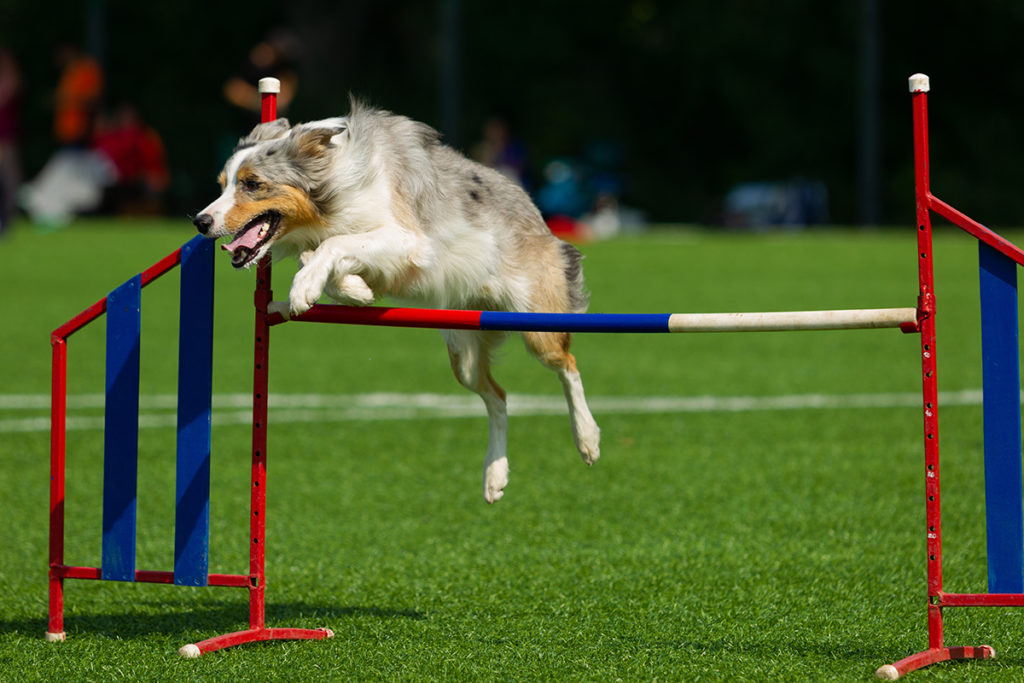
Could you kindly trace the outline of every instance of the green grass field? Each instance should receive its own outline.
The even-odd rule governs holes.
[[[495,374],[510,393],[511,485],[495,507],[481,500],[481,469],[487,434],[485,414],[451,377],[443,344],[435,331],[292,324],[275,327],[271,347],[271,409],[267,576],[269,626],[331,627],[333,641],[249,645],[186,661],[175,654],[180,645],[247,626],[246,591],[78,581],[66,582],[66,643],[46,644],[49,332],[193,235],[185,219],[175,222],[82,222],[60,232],[40,235],[24,224],[0,244],[0,468],[0,499],[6,511],[0,537],[0,680],[630,680],[870,680],[875,668],[927,647],[924,524],[918,337],[893,330],[719,335],[580,335],[573,347],[603,436],[602,460],[591,469],[581,463],[572,442],[558,381],[510,339]],[[917,295],[913,228],[886,232],[843,231],[758,235],[668,230],[584,246],[593,312],[702,312],[913,306]],[[233,398],[251,391],[253,273],[234,273],[224,257],[217,265],[211,572],[245,573],[247,565],[249,431]],[[173,565],[173,408],[159,397],[175,392],[178,276],[172,272],[146,289],[143,300],[142,411],[149,427],[140,430],[139,569],[170,570]],[[104,323],[100,321],[70,338],[69,394],[67,563],[99,566],[102,417]],[[986,590],[980,406],[968,399],[941,411],[946,590],[961,592]],[[956,392],[981,388],[975,242],[966,235],[943,233],[936,237],[940,390]],[[911,680],[1020,680],[1024,675],[1024,622],[1018,609],[947,610],[947,645],[994,645],[1000,656],[993,661],[943,664],[912,675]],[[277,298],[284,298],[294,265],[279,264],[275,278]],[[411,394],[428,394],[419,408],[403,407]],[[385,395],[398,406],[366,407]]]

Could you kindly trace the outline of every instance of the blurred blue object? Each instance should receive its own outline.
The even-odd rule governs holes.
[[[729,191],[724,200],[722,223],[728,227],[758,229],[777,227],[799,228],[814,225],[824,225],[830,222],[827,189],[823,182],[798,178],[787,182],[753,182],[736,185]]]

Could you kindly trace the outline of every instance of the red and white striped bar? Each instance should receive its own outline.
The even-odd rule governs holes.
[[[902,308],[772,312],[689,314],[594,314],[528,313],[376,307],[357,307],[317,304],[303,314],[289,318],[287,302],[274,301],[267,306],[271,324],[279,324],[291,318],[296,321],[379,326],[482,330],[570,332],[663,333],[823,330],[899,328],[905,332],[917,332],[917,308]]]

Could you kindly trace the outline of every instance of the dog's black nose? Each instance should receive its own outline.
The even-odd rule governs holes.
[[[203,213],[205,214],[200,214],[193,219],[193,223],[200,234],[206,234],[213,225],[213,219],[211,215]]]

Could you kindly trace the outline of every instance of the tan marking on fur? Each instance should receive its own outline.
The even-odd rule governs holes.
[[[314,157],[321,156],[329,144],[330,140],[334,133],[319,129],[304,131],[298,138],[297,142],[296,155],[300,157]]]
[[[251,179],[262,180],[259,175],[249,164],[242,164],[236,173],[235,180],[236,182],[237,194],[242,192],[240,185],[242,180]]]
[[[567,282],[564,276],[564,263],[559,242],[549,234],[542,236],[521,236],[521,247],[517,250],[516,261],[506,266],[512,269],[510,276],[527,276],[531,286],[529,308],[530,312],[546,312],[565,313],[570,312],[570,299]]]
[[[522,335],[528,350],[546,366],[552,369],[565,369],[573,372],[577,371],[575,359],[569,351],[571,343],[571,334],[567,333],[533,332],[524,332]]]
[[[222,191],[226,186],[226,175],[223,170],[218,174],[217,181]]]
[[[506,391],[495,381],[490,371],[490,361],[487,349],[480,349],[484,355],[480,358],[476,380],[476,387],[465,383],[460,370],[461,358],[458,353],[453,352],[449,348],[449,356],[451,367],[458,381],[467,388],[479,394],[492,393],[499,397],[505,403],[507,396]]]
[[[408,230],[421,234],[423,231],[415,212],[408,198],[401,188],[393,185],[391,189],[392,193],[392,200],[391,205],[392,213],[397,223]]]
[[[324,225],[323,217],[305,193],[297,188],[286,185],[271,185],[258,192],[269,196],[259,199],[252,199],[249,194],[240,189],[236,191],[234,206],[225,214],[225,225],[230,232],[235,233],[260,213],[272,210],[276,211],[282,216],[278,237],[293,228],[308,226]],[[238,178],[247,177],[242,173],[248,169],[243,166],[239,171]]]
[[[283,194],[279,210],[283,217],[287,218],[288,222],[296,226],[303,226],[324,225],[325,221],[323,216],[304,191],[288,185],[281,185],[273,188]]]
[[[504,389],[499,385],[498,385],[488,371],[487,378],[491,387],[496,395],[504,402],[506,401],[506,393]]]

